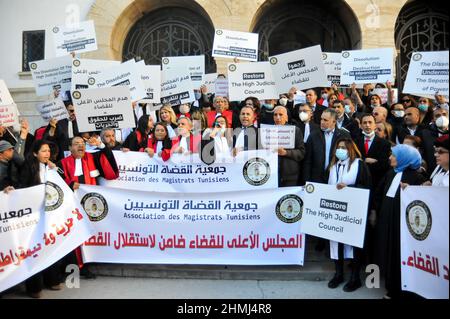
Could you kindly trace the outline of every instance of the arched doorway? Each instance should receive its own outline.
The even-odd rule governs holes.
[[[412,54],[418,51],[444,51],[449,49],[449,43],[448,39],[449,33],[449,11],[440,1],[432,0],[411,0],[402,9],[397,20],[395,30],[395,42],[398,53],[397,62],[397,84],[400,90],[402,89],[406,78]]]
[[[207,73],[212,73],[216,71],[216,65],[214,60],[211,55],[213,42],[214,28],[206,13],[202,15],[202,10],[198,10],[194,11],[188,8],[174,7],[165,7],[150,12],[144,15],[131,29],[128,34],[124,44],[122,57],[124,61],[134,58],[138,60],[143,59],[148,64],[161,64],[161,58],[165,56],[174,56],[205,55],[205,67]]]
[[[357,49],[361,48],[361,31],[358,20],[350,7],[342,0],[329,1],[323,0],[279,0],[275,1],[269,1],[259,9],[255,17],[253,31],[260,34],[259,45],[260,60],[265,61],[271,56],[319,44],[324,52],[340,52],[344,50]]]

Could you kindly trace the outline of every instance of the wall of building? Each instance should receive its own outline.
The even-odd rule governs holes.
[[[45,100],[45,97],[36,97],[30,75],[21,73],[22,53],[22,32],[34,30],[51,30],[52,26],[65,24],[69,15],[73,13],[73,4],[77,5],[81,21],[91,19],[95,21],[99,51],[83,54],[82,57],[89,58],[120,60],[124,41],[131,27],[146,13],[165,6],[180,5],[202,11],[211,21],[214,27],[242,31],[251,31],[257,22],[259,14],[268,7],[279,0],[116,0],[42,0],[38,1],[30,0],[18,0],[12,1],[0,0],[0,42],[2,46],[0,53],[0,78],[4,79],[10,89],[22,115],[30,119],[33,129],[43,124],[35,109],[35,102]],[[400,11],[407,0],[344,0],[354,13],[362,31],[362,48],[386,47],[394,47],[394,34],[395,22]],[[54,57],[52,38],[46,37],[45,58],[50,58]],[[219,72],[225,72],[228,59],[216,59]]]

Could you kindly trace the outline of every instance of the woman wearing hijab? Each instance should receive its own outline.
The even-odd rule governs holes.
[[[418,150],[411,146],[402,144],[392,148],[392,154],[389,159],[392,168],[380,183],[375,195],[374,202],[376,206],[378,214],[376,229],[378,243],[377,247],[378,251],[378,263],[382,272],[385,276],[385,284],[387,291],[385,298],[400,298],[401,290],[400,246],[400,186],[403,190],[407,185],[422,185],[427,179],[417,171],[421,165],[422,159]]]

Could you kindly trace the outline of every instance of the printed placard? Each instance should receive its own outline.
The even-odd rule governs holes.
[[[119,61],[105,60],[83,59],[74,59],[72,63],[72,80],[71,91],[83,89],[87,89],[94,86],[94,84],[89,85],[90,80],[89,79],[94,77],[98,75],[103,71],[113,67],[119,66],[121,64]]]
[[[328,82],[328,87],[330,87],[335,84],[335,85],[340,86],[341,68],[341,53],[333,53],[325,52],[321,55],[323,56],[323,61],[326,74]]]
[[[258,48],[259,34],[226,30],[220,29],[216,29],[215,34],[212,55],[213,57],[232,58],[237,58],[242,60],[253,61],[258,61]]]
[[[189,73],[195,89],[198,89],[203,83],[203,78],[205,74],[205,55],[201,55],[197,56],[193,56],[171,57],[162,57],[162,67],[163,71],[168,70],[183,70],[187,67]]]
[[[296,87],[299,90],[303,90],[318,87],[326,87],[328,83],[322,58],[322,54],[321,45],[310,47],[275,56],[269,58],[269,61],[272,67],[274,78],[278,89],[278,93],[287,93],[292,87]]]
[[[206,86],[207,90],[208,93],[215,94],[215,92],[216,86],[215,86],[218,75],[218,73],[212,73],[208,74],[205,74],[204,81],[203,85],[204,84]]]
[[[162,72],[161,95],[161,104],[170,104],[173,106],[179,105],[185,103],[192,103],[195,99],[194,90],[190,75],[186,68],[184,72],[182,72],[179,70],[166,70]]]
[[[18,128],[19,124],[19,115],[17,105],[13,103],[14,104],[8,105],[4,105],[0,106],[0,126],[7,127],[13,126]]]
[[[439,51],[435,52],[419,52],[413,53],[409,67],[407,76],[403,92],[420,96],[434,96],[437,92],[441,95],[449,96],[449,51]]]
[[[302,219],[302,232],[307,234],[361,248],[363,247],[367,216],[368,203],[370,191],[365,189],[361,189],[350,187],[346,187],[340,190],[334,185],[307,182],[305,186],[304,198],[305,208]]]
[[[56,54],[57,57],[67,55],[71,53],[71,52],[80,53],[88,52],[97,50],[97,44],[95,28],[93,19],[88,21],[81,22],[76,26],[72,26],[68,27],[64,26],[55,26],[52,30]]]
[[[116,129],[135,128],[135,123],[129,89],[125,86],[116,86],[118,87],[81,90],[72,92],[72,98],[77,116],[77,123],[80,132],[89,132],[102,130],[104,128],[112,128]]]
[[[141,71],[137,67],[136,63],[134,59],[133,59],[119,65],[115,67],[110,68],[101,72],[97,75],[88,79],[88,83],[94,87],[101,88],[121,86],[125,86],[129,88],[132,103],[133,102],[139,101],[147,96],[141,77]]]
[[[144,60],[137,62],[138,68],[141,72],[141,79],[143,83],[144,87],[146,91],[147,97],[138,102],[145,103],[161,103],[161,67],[158,65],[145,65]]]
[[[228,79],[224,79],[220,78],[218,79],[216,79],[215,86],[215,96],[228,97],[229,95],[229,84]]]
[[[59,57],[51,59],[32,62],[29,63],[36,91],[36,95],[41,96],[50,95],[56,90],[63,92],[69,91],[71,88],[72,66],[72,58],[69,54],[68,56]]]
[[[389,81],[393,82],[394,56],[393,48],[383,48],[381,49],[369,49],[365,50],[343,51],[341,61],[341,84],[346,85],[350,85],[353,83],[361,84],[362,83],[385,83]]]
[[[228,64],[229,97],[233,101],[241,101],[250,96],[255,97],[260,100],[272,99],[276,99],[278,96],[276,89],[276,85],[273,79],[272,70],[269,62],[257,62],[253,63]]]
[[[267,149],[278,150],[279,148],[290,149],[295,149],[295,137],[296,127],[288,125],[269,125],[261,124],[260,132],[261,136],[261,143],[263,148]]]
[[[447,214],[449,207],[448,187],[413,186],[409,186],[401,192],[401,270],[402,290],[413,292],[430,299],[449,299],[449,215]]]
[[[10,105],[14,103],[14,102],[6,84],[4,80],[0,79],[0,106],[6,105]]]
[[[59,121],[60,120],[69,118],[69,115],[64,103],[62,99],[60,98],[56,98],[56,99],[42,103],[37,104],[36,107],[37,110],[40,114],[44,121],[48,122],[53,118]]]

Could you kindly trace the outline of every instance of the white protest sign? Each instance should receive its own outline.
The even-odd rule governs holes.
[[[82,89],[87,89],[94,85],[92,84],[90,85],[88,80],[98,75],[103,71],[121,64],[119,61],[105,60],[81,59],[74,59],[72,63],[72,78],[71,91]]]
[[[0,223],[3,230],[0,234],[0,292],[5,290],[27,279],[52,265],[72,251],[94,234],[86,217],[80,207],[74,199],[74,195],[72,191],[55,171],[47,171],[47,184],[28,188],[15,190],[8,194],[0,193]]]
[[[193,154],[189,156],[178,154],[172,154],[171,158],[165,163],[158,155],[151,158],[145,153],[139,152],[114,152],[119,171],[119,178],[115,180],[99,180],[102,186],[139,190],[145,189],[149,191],[191,193],[196,192],[207,193],[212,191],[217,192],[224,192],[244,190],[273,189],[278,187],[278,155],[268,150],[239,152],[237,156],[222,159],[217,158],[215,163],[211,165],[204,164],[200,158],[199,154]]]
[[[303,90],[318,87],[326,87],[328,83],[322,58],[322,53],[320,45],[315,46],[275,56],[269,58],[269,61],[272,66],[273,74],[278,90],[279,94],[289,92],[292,87],[295,87],[299,90]]]
[[[7,127],[13,126],[18,128],[19,124],[19,116],[18,109],[16,104],[13,104],[9,105],[4,105],[0,106],[0,126]]]
[[[408,186],[401,194],[401,268],[402,290],[413,292],[430,299],[449,299],[449,294],[449,210],[449,204],[448,187],[436,187]]]
[[[92,87],[101,88],[121,86],[125,86],[129,89],[131,97],[131,101],[134,102],[141,100],[147,96],[145,88],[141,78],[141,72],[138,68],[134,59],[132,59],[117,66],[109,68],[99,73],[99,74],[88,79],[88,84]]]
[[[365,233],[369,196],[370,191],[365,189],[360,189],[349,187],[337,190],[336,185],[331,185],[307,182],[305,186],[304,199],[305,206],[302,221],[302,231],[303,233],[361,248],[363,247]]]
[[[190,103],[195,100],[194,89],[189,73],[186,67],[184,73],[179,70],[166,70],[162,72],[161,93],[161,104],[171,104],[172,106],[179,105],[185,103]]]
[[[216,86],[215,86],[218,74],[219,73],[212,73],[208,74],[205,74],[204,79],[204,83],[203,83],[207,88],[207,92],[210,93],[215,94],[215,92]]]
[[[301,234],[302,196],[301,188],[295,187],[267,190],[255,190],[251,192],[236,192],[201,194],[165,193],[146,192],[87,185],[81,185],[75,194],[87,213],[96,222],[92,224],[97,234],[85,242],[82,248],[84,262],[91,262],[150,264],[179,264],[252,265],[303,265],[305,236]]]
[[[5,81],[0,79],[0,106],[6,105],[10,105],[14,103],[14,102],[6,84]]]
[[[409,67],[405,85],[403,89],[403,93],[414,94],[414,95],[425,96],[429,95],[434,96],[437,92],[441,95],[449,96],[449,51],[439,51],[435,52],[421,52],[413,53]]]
[[[56,99],[37,104],[36,107],[37,110],[41,115],[44,121],[48,122],[53,118],[59,121],[63,119],[65,119],[69,118],[69,115],[64,103],[61,98],[56,98]]]
[[[328,81],[328,87],[330,87],[334,84],[335,84],[340,87],[341,67],[341,53],[330,53],[326,52],[328,53],[323,53],[323,61],[326,74]]]
[[[228,79],[218,78],[215,83],[215,96],[228,97],[229,93],[229,84]]]
[[[142,60],[137,63],[139,69],[141,73],[141,77],[147,96],[139,102],[146,103],[161,103],[161,67],[158,65],[145,65],[145,62]]]
[[[381,49],[372,49],[349,51],[343,51],[341,61],[341,84],[346,85],[350,85],[353,83],[361,84],[362,83],[385,83],[389,81],[393,82],[394,56],[394,52],[392,48],[383,48]]]
[[[198,89],[203,83],[203,78],[205,74],[205,55],[201,55],[197,56],[193,56],[171,57],[162,57],[162,71],[171,70],[180,70],[184,71],[187,66],[187,68],[189,73],[195,89]]]
[[[252,63],[228,64],[229,97],[231,101],[241,101],[250,96],[255,97],[260,100],[272,99],[276,99],[278,96],[276,89],[275,81],[273,80],[272,71],[269,62],[256,62]]]
[[[73,103],[77,117],[78,128],[80,132],[89,132],[102,130],[104,128],[124,129],[129,128],[135,128],[135,123],[129,89],[125,86],[116,86],[118,87],[93,89],[74,91],[72,94]]]
[[[276,149],[280,148],[289,149],[295,149],[295,131],[296,127],[288,125],[281,125],[279,126],[275,125],[271,125],[261,124],[260,130],[261,138],[261,143],[264,149]]]
[[[234,31],[219,29],[215,33],[212,55],[213,57],[232,58],[237,58],[242,60],[253,61],[258,61],[258,48],[259,34],[255,33],[251,33]]]
[[[384,104],[388,102],[388,89],[381,88],[377,88],[373,90],[372,90],[371,94],[373,94],[377,95],[381,98],[382,104]],[[392,100],[393,99],[392,103],[397,103],[398,101],[398,89],[395,88],[391,89],[391,90],[393,94]]]
[[[94,21],[90,20],[88,21],[80,22],[76,27],[57,26],[52,29],[53,36],[56,54],[57,57],[67,55],[71,53],[71,52],[80,53],[88,52],[97,50],[97,45],[95,28]]]
[[[53,94],[54,90],[59,90],[62,92],[70,91],[71,87],[72,67],[72,58],[70,55],[46,60],[37,61],[29,63],[37,96],[43,96]]]

